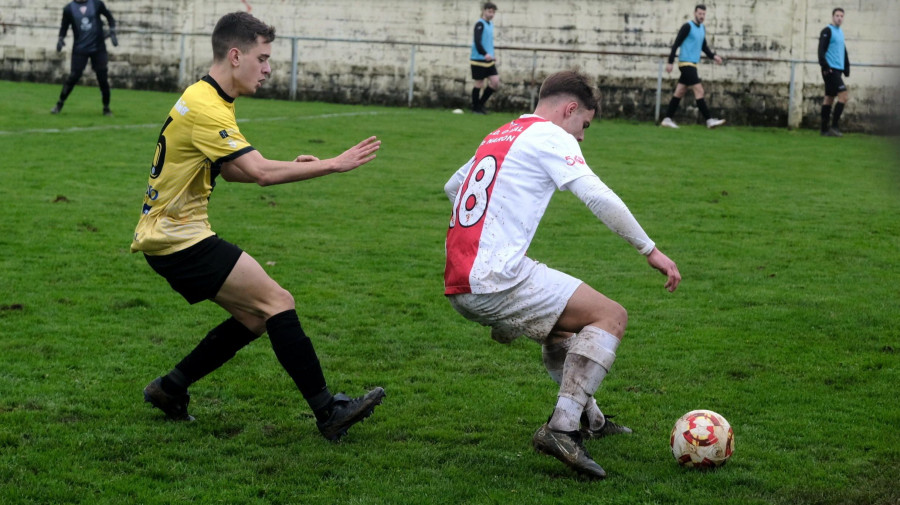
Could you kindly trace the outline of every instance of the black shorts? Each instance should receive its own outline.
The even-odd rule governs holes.
[[[495,64],[491,61],[490,66],[486,66],[471,64],[471,72],[473,80],[482,80],[494,75],[499,75]]]
[[[165,278],[174,289],[192,304],[215,297],[243,252],[239,247],[217,237],[212,236],[186,249],[167,255],[157,256],[145,255],[148,264],[159,274]]]
[[[687,86],[692,86],[701,83],[696,66],[685,65],[679,67],[680,72],[680,76],[678,82]]]
[[[848,90],[842,79],[842,71],[833,69],[829,71],[823,71],[823,77],[825,85],[825,95],[833,97],[838,95],[839,93]]]
[[[108,69],[108,54],[104,47],[103,50],[90,53],[73,52],[71,56],[71,75],[82,76],[89,60],[91,62],[91,66],[95,73],[100,74],[105,74]]]

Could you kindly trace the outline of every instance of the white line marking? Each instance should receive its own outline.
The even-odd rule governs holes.
[[[29,129],[13,131],[8,131],[0,130],[0,135],[9,135],[39,133],[64,133],[126,129],[157,128],[161,128],[161,123],[155,123],[151,124],[121,125],[105,125],[86,127],[54,128],[40,129]],[[245,118],[236,120],[238,123],[251,122],[262,122],[296,120],[325,119],[339,117],[347,117],[373,115],[377,115],[381,112],[371,111],[369,112],[356,112],[323,114],[307,116],[282,117]]]

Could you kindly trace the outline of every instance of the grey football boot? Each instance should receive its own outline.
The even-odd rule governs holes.
[[[600,428],[595,430],[591,430],[589,421],[586,414],[583,412],[580,420],[581,426],[580,432],[585,439],[596,439],[618,434],[628,434],[633,433],[633,430],[625,426],[609,421],[614,415],[605,415],[605,424]]]
[[[318,429],[325,438],[332,441],[336,441],[345,434],[350,427],[368,417],[373,413],[375,407],[382,403],[385,393],[384,388],[377,387],[360,397],[351,399],[343,393],[335,394],[331,413],[328,419],[322,422],[317,422]]]
[[[582,436],[579,431],[566,432],[553,430],[545,423],[533,436],[533,446],[537,451],[554,457],[580,474],[592,479],[602,479],[606,477],[606,473],[602,467],[593,461],[583,443]]]
[[[171,395],[165,392],[161,386],[162,377],[158,377],[145,387],[143,393],[145,402],[149,402],[155,407],[163,411],[168,419],[178,421],[195,421],[194,417],[188,414],[187,409],[190,399],[190,395],[186,392],[182,395]]]

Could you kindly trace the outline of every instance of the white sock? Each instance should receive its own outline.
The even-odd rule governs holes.
[[[583,406],[571,398],[560,396],[552,417],[549,423],[549,427],[556,431],[564,431],[568,432],[578,430]]]
[[[544,344],[542,347],[542,360],[544,365],[550,376],[557,384],[561,384],[565,359],[572,342],[572,337],[552,344]]]
[[[619,339],[613,335],[597,327],[587,326],[581,331],[573,342],[566,357],[557,405],[549,425],[551,429],[562,431],[573,431],[578,429],[582,412],[587,405],[589,415],[593,414],[595,423],[602,419],[602,414],[593,399],[593,395],[614,361]]]
[[[599,430],[605,423],[605,417],[599,408],[595,399],[592,397],[585,406],[584,412],[587,416],[589,423],[589,428],[593,431]]]

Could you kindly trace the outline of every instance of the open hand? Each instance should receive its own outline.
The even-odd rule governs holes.
[[[354,169],[372,160],[376,157],[375,153],[380,149],[381,141],[374,136],[371,136],[352,147],[334,159],[336,172],[346,172]]]

